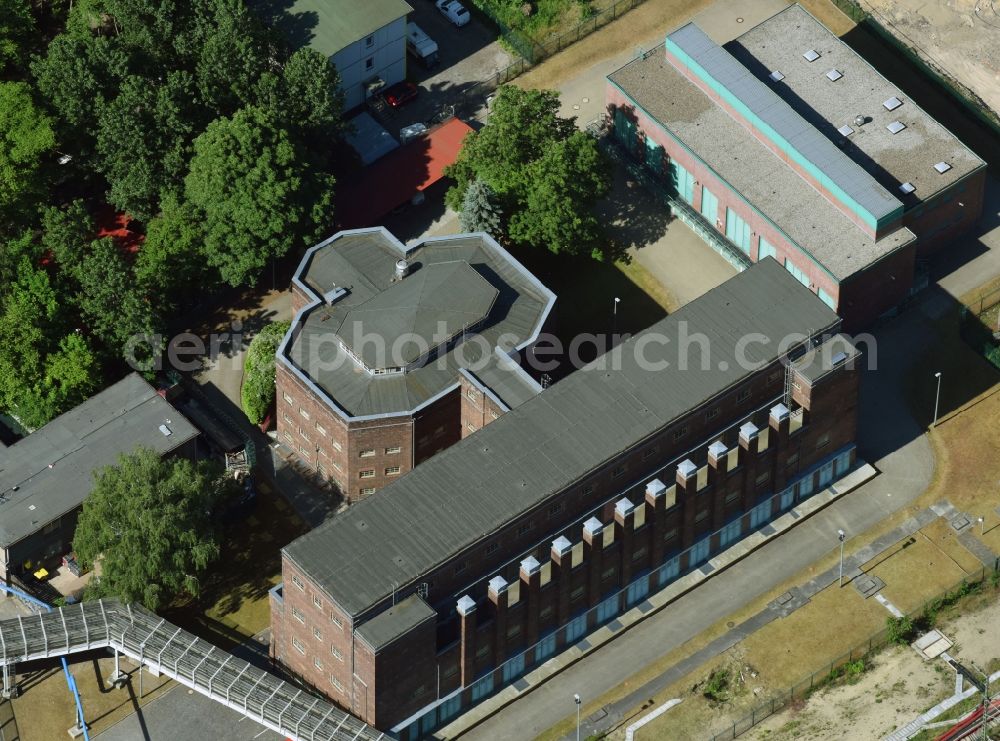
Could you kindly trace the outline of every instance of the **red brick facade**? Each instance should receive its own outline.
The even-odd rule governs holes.
[[[351,642],[353,623],[285,556],[282,597],[272,597],[273,654],[283,665],[368,722],[387,731],[405,722],[400,738],[409,739],[432,729],[518,675],[520,656],[528,667],[579,640],[584,634],[698,563],[845,473],[853,463],[857,415],[858,370],[845,364],[812,381],[796,371],[791,378],[789,410],[780,405],[787,381],[783,365],[776,363],[760,370],[722,396],[705,402],[548,500],[421,577],[423,598],[438,613],[435,630],[423,624],[376,653],[360,637]],[[388,599],[357,618],[358,627],[392,605]],[[319,640],[312,627],[328,630],[334,615],[344,627]],[[401,585],[395,601],[413,594],[416,585]],[[349,662],[326,665],[334,648]],[[709,533],[714,533],[703,551],[691,551]],[[463,396],[462,410],[482,410]]]
[[[490,394],[486,393],[481,385],[472,382],[465,374],[460,379],[461,427],[461,437],[464,438],[502,416],[506,410],[493,399]]]

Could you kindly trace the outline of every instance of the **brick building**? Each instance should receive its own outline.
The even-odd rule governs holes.
[[[842,476],[854,465],[858,381],[853,344],[840,333],[841,319],[774,260],[763,260],[515,408],[378,493],[362,501],[283,549],[283,583],[271,591],[272,655],[288,669],[366,721],[408,740],[429,732],[738,540]],[[485,393],[475,401],[488,418],[493,400]]]
[[[381,227],[343,231],[307,251],[292,281],[294,321],[277,354],[276,375],[278,440],[291,448],[308,465],[337,484],[349,500],[367,496],[462,437],[462,431],[485,424],[482,413],[463,422],[460,383],[472,383],[467,397],[489,392],[500,404],[490,411],[497,415],[523,402],[540,388],[510,357],[526,349],[537,339],[556,297],[487,234],[472,234],[436,238],[405,246]]]
[[[986,164],[801,7],[794,4],[721,47],[692,22],[668,35],[664,47],[634,60],[609,76],[606,99],[616,141],[675,193],[679,211],[739,267],[772,256],[844,318],[846,328],[863,327],[907,297],[915,285],[916,260],[934,254],[972,226],[982,213]]]

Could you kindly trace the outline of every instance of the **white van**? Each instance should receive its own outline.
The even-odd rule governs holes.
[[[406,43],[407,51],[425,67],[429,69],[435,67],[439,61],[437,43],[433,40],[416,24],[412,22],[407,22],[407,38]]]

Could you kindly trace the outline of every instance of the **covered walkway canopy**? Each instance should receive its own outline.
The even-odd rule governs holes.
[[[305,741],[379,741],[386,736],[327,701],[316,697],[230,654],[135,605],[123,605],[115,600],[99,600],[56,609],[46,613],[0,621],[0,665],[6,668],[15,663],[104,648],[111,648],[239,712],[290,739]]]

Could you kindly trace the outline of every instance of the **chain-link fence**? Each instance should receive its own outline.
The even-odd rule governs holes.
[[[978,299],[962,307],[960,314],[960,333],[964,341],[981,354],[993,365],[1000,368],[1000,297],[1000,287],[984,294]]]
[[[711,736],[711,741],[729,741],[736,738],[771,716],[798,701],[804,700],[814,691],[843,675],[847,666],[859,661],[866,661],[874,654],[891,643],[888,630],[883,628],[818,670],[813,672],[772,699],[757,706],[748,714],[724,730]],[[930,627],[939,610],[954,603],[966,595],[987,588],[997,591],[1000,572],[1000,558],[992,569],[984,567],[977,573],[967,576],[937,596],[928,600],[919,608],[907,614],[914,623],[923,627]]]

